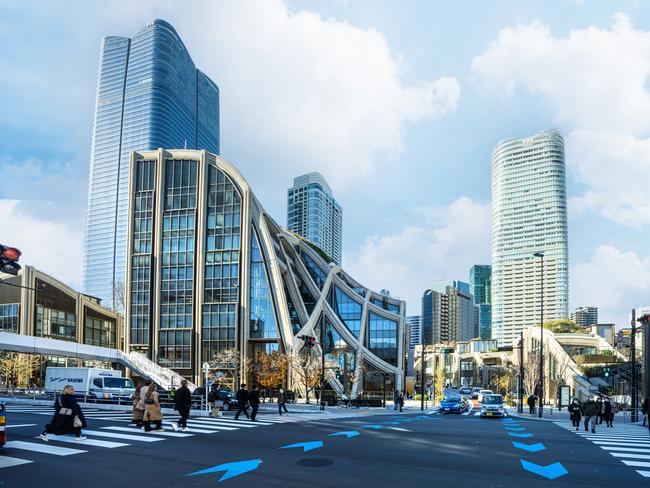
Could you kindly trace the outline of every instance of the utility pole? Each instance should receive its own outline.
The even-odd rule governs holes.
[[[421,378],[420,379],[420,385],[421,407],[421,411],[424,411],[424,391],[425,371],[426,367],[425,354],[425,350],[426,346],[422,345],[421,369],[420,374]]]
[[[631,413],[631,422],[638,422],[638,413],[637,409],[638,405],[637,380],[636,363],[636,309],[632,309],[631,332]]]
[[[326,343],[324,333],[324,317],[321,317],[320,322],[320,328],[321,346],[322,352],[321,368],[320,391],[320,409],[321,411],[325,410],[324,403],[324,393],[325,371],[325,356],[326,352],[325,343]]]
[[[520,333],[519,352],[519,363],[520,361],[519,370],[518,398],[518,412],[523,414],[523,394],[524,372],[524,348],[523,329]]]
[[[541,289],[540,291],[541,295],[540,300],[541,304],[540,311],[540,350],[539,373],[539,387],[540,395],[538,413],[539,418],[543,418],[544,390],[544,351],[543,332],[544,326],[543,322],[544,312],[544,252],[537,252],[533,254],[536,257],[540,257],[541,277]]]

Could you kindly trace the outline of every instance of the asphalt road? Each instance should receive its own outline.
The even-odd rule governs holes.
[[[36,438],[48,415],[12,411],[10,406],[8,417],[8,437],[10,443],[0,453],[0,487],[49,487],[57,486],[130,487],[197,487],[221,485],[280,487],[345,487],[349,486],[396,487],[409,485],[487,487],[587,486],[616,487],[647,482],[633,467],[627,466],[591,441],[553,423],[526,419],[482,419],[475,415],[445,416],[408,413],[393,415],[356,416],[344,419],[303,421],[294,416],[261,415],[261,424],[255,426],[243,420],[237,425],[232,419],[195,421],[190,435],[184,437],[128,431],[127,415],[87,411],[89,426],[88,441],[75,442],[68,438],[44,443]],[[221,478],[236,474],[237,468],[248,471],[220,482]],[[220,466],[212,473],[189,474]],[[303,443],[307,445],[282,448]]]

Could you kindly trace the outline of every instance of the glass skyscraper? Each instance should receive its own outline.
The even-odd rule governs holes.
[[[479,337],[482,339],[491,339],[492,320],[491,297],[491,279],[492,267],[489,265],[474,265],[470,270],[470,291],[474,299],[474,304],[478,306],[479,320]]]
[[[331,257],[337,265],[341,265],[342,259],[342,206],[333,198],[331,189],[321,174],[313,172],[294,178],[293,187],[288,190],[287,225],[289,230],[302,236],[315,244]]]
[[[492,336],[500,346],[512,345],[513,339],[523,328],[539,324],[542,298],[541,277],[541,262],[544,266],[543,307],[544,321],[568,318],[568,241],[564,139],[558,131],[547,130],[527,138],[504,140],[495,146],[492,155]],[[543,253],[545,258],[534,257],[533,253]]]
[[[84,249],[83,282],[84,293],[102,298],[107,306],[122,308],[127,238],[127,213],[129,182],[129,157],[132,150],[152,150],[162,147],[201,148],[218,154],[220,145],[219,122],[219,91],[217,85],[196,68],[180,37],[170,24],[161,20],[154,20],[130,38],[110,36],[103,39],[100,57],[89,181]]]

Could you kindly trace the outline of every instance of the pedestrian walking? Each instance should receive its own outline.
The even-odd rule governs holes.
[[[399,404],[399,412],[403,412],[404,400],[404,394],[400,392],[398,400]]]
[[[175,423],[170,424],[172,428],[175,432],[179,427],[184,431],[188,431],[187,422],[190,412],[192,402],[191,393],[187,385],[187,380],[183,379],[181,382],[181,386],[174,394],[174,400],[175,410],[177,410],[181,418]]]
[[[49,441],[48,434],[59,435],[74,435],[74,441],[82,441],[86,439],[82,434],[82,429],[87,426],[85,418],[81,409],[74,395],[74,388],[70,385],[66,385],[63,389],[60,398],[56,400],[54,405],[55,411],[54,415],[50,422],[46,425],[43,431],[40,435],[41,440],[46,442]]]
[[[596,398],[596,403],[598,404],[597,423],[599,425],[601,425],[603,421],[603,413],[604,409],[602,397],[598,396],[597,400]]]
[[[569,405],[568,410],[570,414],[570,418],[572,422],[572,424],[578,432],[580,426],[582,415],[582,409],[578,398],[574,398],[571,404]]]
[[[152,382],[144,390],[143,401],[145,409],[143,420],[144,420],[144,432],[152,432],[152,421],[155,427],[153,430],[158,431],[164,430],[162,427],[163,416],[159,400],[159,395],[156,389],[156,384]]]
[[[251,406],[251,415],[250,419],[255,422],[260,402],[260,394],[258,388],[257,390],[257,385],[254,384],[251,391],[248,394],[248,400]]]
[[[595,398],[596,397],[590,397],[582,404],[582,409],[584,416],[584,425],[585,431],[589,431],[588,426],[590,427],[592,433],[595,433],[595,427],[599,410],[599,406]]]
[[[286,407],[286,395],[283,389],[284,388],[279,388],[277,399],[279,414],[279,415],[283,415],[283,411],[288,414],[289,413]]]
[[[132,408],[132,423],[136,425],[136,427],[142,427],[143,423],[144,410],[144,406],[141,397],[141,390],[144,385],[142,382],[138,382],[137,386],[133,395],[132,396],[133,405]]]
[[[394,409],[395,411],[398,410],[399,406],[399,392],[400,391],[396,390],[394,392]]]
[[[527,400],[527,403],[529,407],[529,414],[532,415],[533,415],[535,411],[535,407],[536,399],[534,395],[532,394],[530,394]]]
[[[602,415],[607,427],[613,427],[614,411],[611,404],[610,399],[606,397],[603,403],[603,411]]]
[[[243,412],[247,419],[249,419],[248,406],[249,394],[246,388],[246,384],[242,383],[239,389],[236,394],[236,399],[238,403],[238,409],[235,415],[235,420],[238,420],[241,413]]]
[[[649,400],[646,396],[642,404],[643,424],[644,428],[646,425],[650,428],[650,424],[647,424],[648,418],[648,412]]]

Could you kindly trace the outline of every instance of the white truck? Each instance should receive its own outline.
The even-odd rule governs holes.
[[[46,367],[45,392],[60,393],[63,387],[70,384],[74,389],[76,396],[85,396],[92,400],[109,401],[128,401],[135,392],[135,386],[132,379],[122,377],[122,371],[94,368],[84,368]]]

